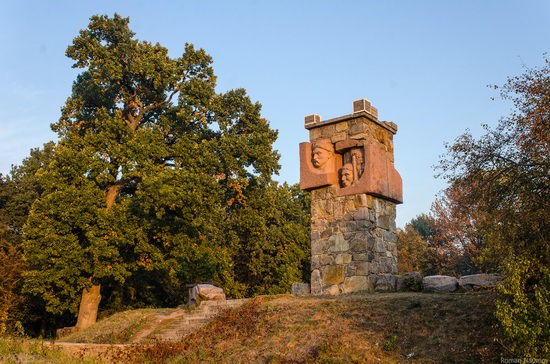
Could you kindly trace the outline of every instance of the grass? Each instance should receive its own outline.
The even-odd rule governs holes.
[[[0,339],[0,363],[5,364],[19,364],[23,363],[44,364],[58,363],[69,364],[92,364],[104,362],[99,359],[90,357],[75,356],[58,347],[54,347],[43,342],[34,342],[19,340]]]
[[[99,321],[96,325],[85,331],[77,332],[62,338],[63,342],[87,343],[106,344],[120,344],[131,343],[132,339],[140,332],[146,329],[154,323],[159,316],[167,314],[175,309],[139,309],[117,313],[109,317]]]
[[[149,346],[133,346],[114,356],[100,356],[98,360],[134,363],[466,363],[500,362],[501,348],[494,342],[496,321],[494,317],[494,297],[492,293],[477,293],[435,294],[417,293],[354,294],[335,297],[295,297],[288,295],[261,297],[250,301],[238,309],[226,311],[200,330],[177,342],[156,344]],[[141,329],[146,329],[149,321],[153,319],[154,312],[139,310],[115,315],[99,323],[113,326],[112,332],[108,335],[104,325],[105,336],[111,341],[121,341],[137,328],[131,322],[140,322]],[[96,332],[82,332],[82,341],[96,341],[101,336]],[[6,355],[27,355],[24,350],[14,349]],[[52,360],[42,362],[63,363],[68,362]],[[4,354],[0,351],[0,363],[4,359]],[[113,328],[120,325],[120,333]],[[80,359],[88,357],[80,353]]]
[[[495,320],[493,314],[493,299],[491,294],[450,294],[395,293],[391,294],[361,294],[336,297],[309,298],[296,298],[289,296],[256,299],[237,311],[228,312],[200,331],[193,334],[176,344],[161,344],[141,350],[139,354],[152,363],[178,363],[205,362],[228,363],[403,363],[470,363],[497,362],[500,358],[500,347],[493,342]]]

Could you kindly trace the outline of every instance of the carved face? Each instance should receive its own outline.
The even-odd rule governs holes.
[[[355,158],[357,164],[359,165],[363,164],[363,155],[362,150],[358,149],[354,149],[353,151],[352,149],[352,154]]]
[[[342,187],[350,187],[353,182],[353,173],[350,164],[348,168],[346,164],[342,169],[341,172],[341,183]]]
[[[315,168],[322,168],[332,156],[332,153],[324,149],[317,147],[313,149],[312,163]]]

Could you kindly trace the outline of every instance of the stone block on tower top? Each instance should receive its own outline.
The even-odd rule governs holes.
[[[378,110],[374,107],[371,105],[370,101],[365,98],[353,101],[353,113],[366,112],[370,114],[376,118],[378,117]]]
[[[304,122],[306,129],[307,127],[321,122],[321,118],[319,115],[315,114],[311,114],[306,116],[305,115]]]

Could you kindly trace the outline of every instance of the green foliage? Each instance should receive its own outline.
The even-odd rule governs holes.
[[[481,259],[497,268],[506,279],[500,288],[503,296],[497,308],[497,315],[508,337],[505,343],[517,357],[547,357],[550,352],[550,346],[548,304],[550,300],[550,245],[547,240],[550,235],[550,134],[550,62],[545,59],[545,66],[539,69],[527,69],[524,75],[512,78],[500,89],[502,98],[512,101],[516,108],[508,118],[502,118],[495,129],[486,128],[486,134],[476,141],[469,132],[464,134],[448,147],[448,154],[440,163],[441,172],[451,181],[451,187],[462,192],[459,201],[473,213],[476,231],[486,241]]]
[[[434,230],[432,222],[433,218],[426,214],[421,214],[410,220],[409,225],[420,234],[425,241],[428,241],[434,234]]]
[[[405,278],[403,281],[403,291],[414,292],[420,292],[422,289],[422,282],[417,280],[414,278]]]
[[[22,251],[23,226],[26,220],[33,201],[41,194],[43,189],[36,175],[38,170],[49,164],[54,152],[55,143],[51,142],[44,145],[43,149],[31,149],[30,156],[26,158],[20,166],[13,166],[9,175],[5,176],[0,175],[0,335],[6,333],[16,334],[23,332],[23,324],[27,325],[37,319],[37,314],[41,312],[40,303],[22,292],[22,276],[27,267]]]
[[[2,238],[19,248],[21,244],[23,227],[32,204],[41,194],[43,189],[36,174],[40,169],[46,167],[53,157],[55,146],[53,142],[45,143],[42,149],[36,147],[30,151],[30,156],[25,159],[20,166],[13,166],[9,175],[5,176],[0,175],[0,224],[2,224],[7,228],[3,232]]]
[[[279,186],[274,182],[262,188],[256,188],[249,198],[246,206],[235,212],[231,217],[228,228],[231,233],[231,239],[227,244],[232,247],[233,259],[235,266],[236,280],[243,285],[245,296],[260,294],[274,294],[290,292],[291,283],[304,281],[304,268],[309,268],[309,198],[300,190],[298,185],[290,186],[286,184]]]
[[[398,271],[402,274],[409,272],[420,272],[424,275],[429,274],[433,269],[433,261],[431,258],[432,253],[431,253],[429,244],[418,231],[414,228],[412,224],[407,224],[404,230],[399,229],[397,232],[398,264]]]
[[[502,342],[514,353],[523,353],[533,358],[541,358],[548,357],[550,353],[550,268],[546,266],[541,266],[531,258],[527,257],[523,258],[517,257],[509,269],[510,274],[501,289],[506,296],[497,302],[497,309],[496,314],[508,337],[514,339]],[[541,277],[539,282],[533,286],[529,286],[534,277]]]
[[[104,193],[84,179],[80,186],[67,186],[63,189],[46,193],[34,204],[27,223],[26,234],[25,254],[31,269],[26,272],[26,285],[29,293],[43,297],[47,303],[48,312],[60,313],[66,310],[76,312],[78,305],[78,297],[83,287],[87,286],[89,277],[101,278],[110,274],[123,279],[128,273],[127,265],[117,253],[117,242],[122,241],[115,236],[116,231],[110,228],[106,210],[104,208]]]
[[[217,94],[211,56],[187,43],[181,57],[171,59],[165,47],[136,39],[127,18],[95,16],[68,48],[66,54],[75,61],[74,67],[82,70],[74,82],[72,93],[62,109],[61,119],[51,127],[60,137],[51,160],[39,166],[33,174],[42,191],[34,197],[25,227],[24,252],[30,268],[25,272],[25,291],[44,300],[46,309],[53,314],[76,313],[80,293],[92,284],[102,286],[103,307],[110,311],[127,308],[181,303],[186,283],[213,282],[235,297],[288,291],[292,281],[302,281],[302,273],[308,265],[309,219],[309,201],[297,186],[279,185],[270,179],[279,169],[279,154],[271,148],[278,134],[261,115],[261,105],[252,101],[241,88]]]
[[[392,351],[397,349],[398,345],[397,340],[397,336],[391,336],[385,340],[383,345],[383,349],[387,351]]]

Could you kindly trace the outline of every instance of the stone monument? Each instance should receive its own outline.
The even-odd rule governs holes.
[[[311,293],[333,295],[374,289],[378,277],[397,274],[396,218],[396,204],[402,203],[402,180],[394,165],[393,135],[397,133],[397,126],[394,122],[379,121],[377,110],[365,99],[353,101],[353,114],[323,121],[318,114],[305,116],[305,127],[310,133],[310,142],[300,143],[300,184],[302,189],[311,191]]]

